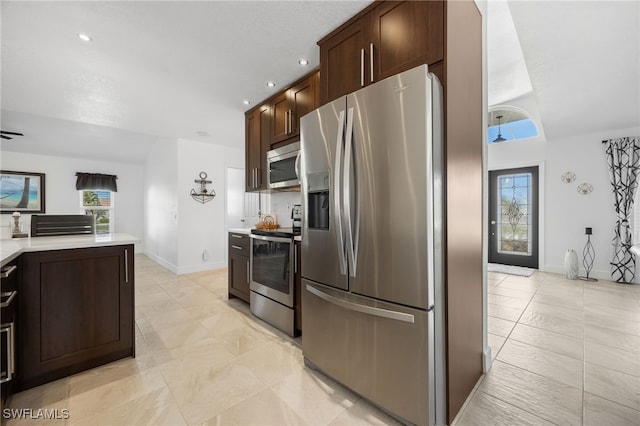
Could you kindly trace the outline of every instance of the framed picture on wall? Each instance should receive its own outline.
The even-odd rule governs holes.
[[[0,214],[17,212],[29,214],[34,213],[45,213],[45,174],[28,172],[6,171],[2,170],[0,173]]]

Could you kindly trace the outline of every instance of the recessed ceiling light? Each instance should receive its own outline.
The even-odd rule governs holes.
[[[83,41],[88,42],[89,42],[93,41],[92,37],[84,33],[80,33],[76,36],[79,36],[77,37]]]
[[[268,83],[267,81],[267,86],[270,87],[274,87],[277,85],[274,82],[270,81]]]
[[[203,131],[199,131],[196,133],[200,136],[205,137],[210,135],[207,132]]]
[[[248,100],[243,100],[243,104],[245,105],[249,105],[252,103]]]
[[[297,62],[301,65],[304,66],[308,65],[309,61],[305,59],[301,59]]]

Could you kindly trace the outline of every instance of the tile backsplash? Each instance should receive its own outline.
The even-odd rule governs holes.
[[[289,227],[292,225],[291,218],[291,210],[293,205],[297,204],[301,204],[301,192],[277,192],[275,193],[269,194],[269,205],[265,212],[272,215],[276,215],[277,220],[281,227]]]

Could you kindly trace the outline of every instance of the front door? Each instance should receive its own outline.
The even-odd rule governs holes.
[[[522,168],[489,171],[489,262],[509,265],[538,268],[538,166]]]

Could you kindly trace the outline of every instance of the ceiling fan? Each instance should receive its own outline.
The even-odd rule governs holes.
[[[9,136],[24,136],[24,134],[23,133],[13,132],[8,131],[0,130],[0,138],[5,139],[13,139],[13,138]]]

